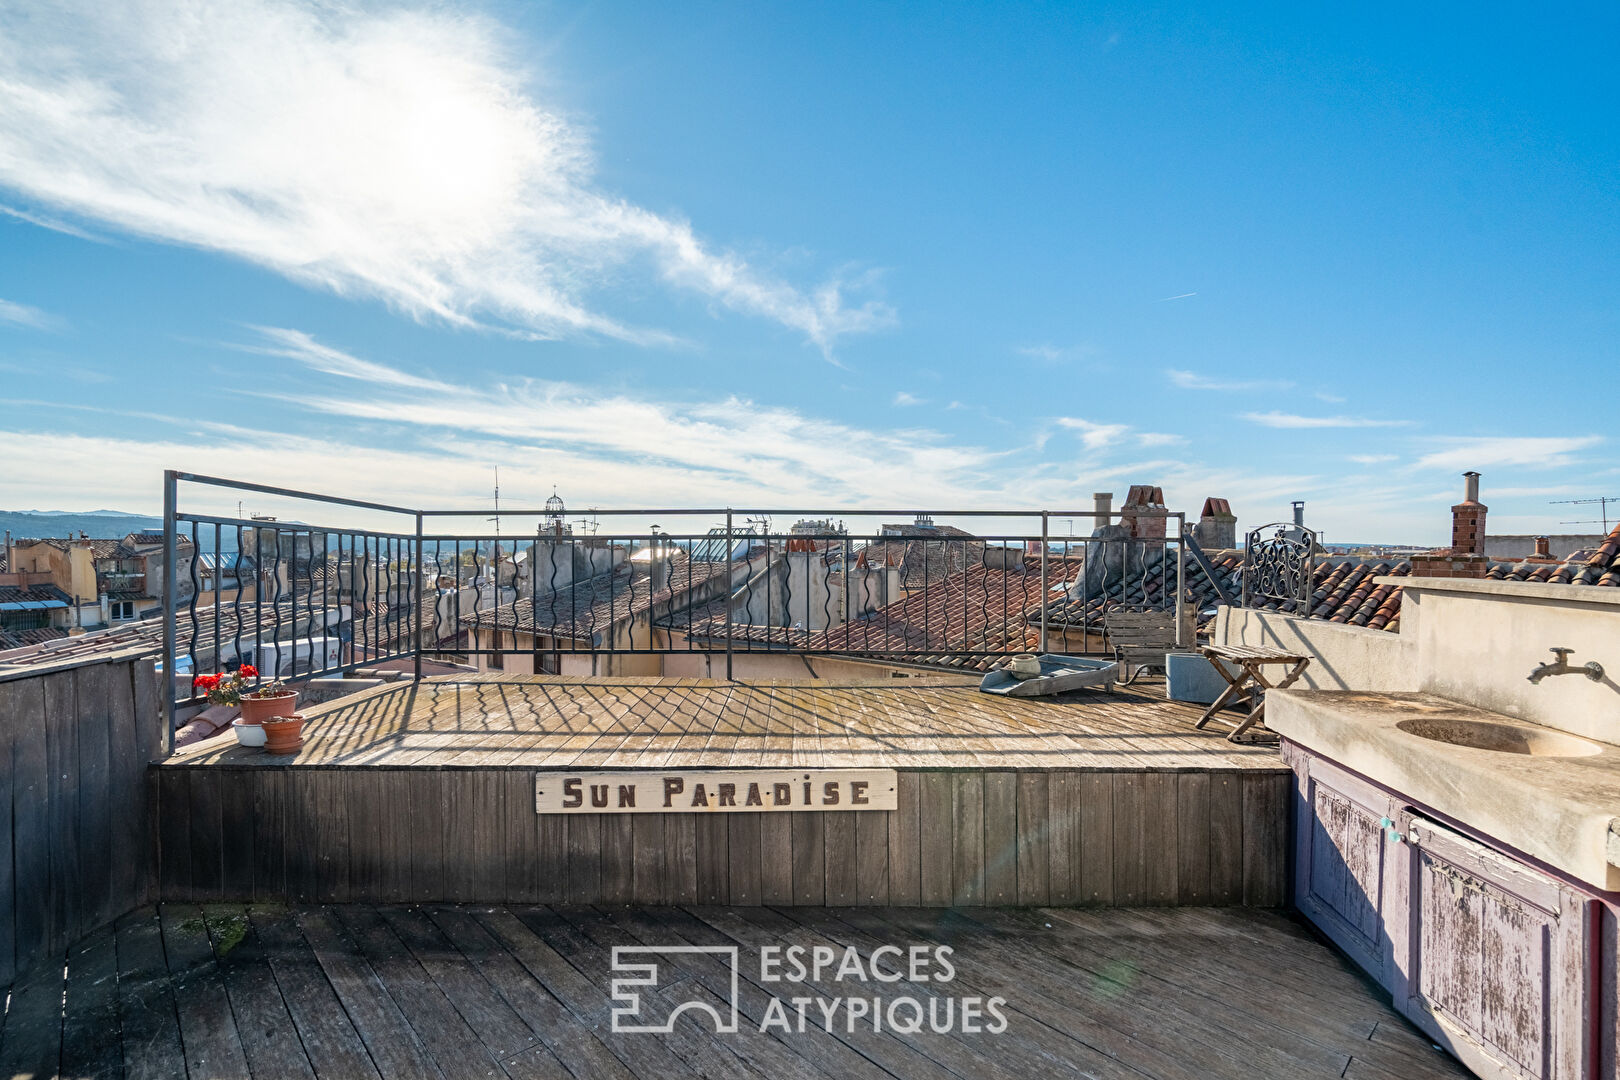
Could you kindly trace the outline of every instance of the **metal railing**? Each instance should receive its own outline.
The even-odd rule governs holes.
[[[418,679],[428,658],[475,660],[483,667],[569,674],[714,674],[734,677],[738,657],[754,654],[823,655],[975,668],[1024,650],[1102,652],[1105,613],[1116,608],[1173,610],[1180,629],[1192,598],[1181,513],[1139,514],[1145,532],[1162,520],[1165,537],[1131,536],[1117,526],[1100,537],[1051,535],[1052,519],[1097,520],[1097,511],[850,509],[842,511],[738,508],[593,510],[591,521],[570,525],[555,506],[533,509],[418,509],[172,471],[165,474],[164,672],[172,677],[169,711],[195,702],[189,676],[252,662],[262,678],[307,679],[406,659]],[[181,485],[208,487],[215,503],[251,495],[292,501],[310,521],[197,513],[180,508]],[[238,551],[233,583],[200,570],[201,554]],[[840,515],[881,524],[862,530],[833,522]],[[191,540],[194,557],[178,566],[180,540]],[[361,515],[383,520],[367,527],[343,523]],[[770,521],[798,521],[795,527],[773,530]],[[453,527],[480,518],[476,532]]]
[[[1241,600],[1244,607],[1275,605],[1281,610],[1292,613],[1307,613],[1314,586],[1315,556],[1318,550],[1318,537],[1314,531],[1292,522],[1274,522],[1249,531],[1246,536],[1243,567]]]

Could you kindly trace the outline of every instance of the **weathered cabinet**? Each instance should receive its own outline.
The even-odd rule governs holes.
[[[1295,887],[1296,905],[1328,936],[1386,988],[1393,990],[1390,941],[1385,931],[1383,905],[1389,893],[1385,886],[1389,847],[1399,843],[1393,839],[1393,820],[1401,808],[1390,795],[1325,761],[1289,748],[1297,779]]]
[[[1394,964],[1393,996],[1396,1007],[1483,1077],[1581,1078],[1589,1039],[1588,964],[1596,954],[1588,899],[1572,887],[1419,815],[1403,813],[1399,819],[1406,844],[1399,871],[1389,876],[1396,893],[1386,905]]]
[[[1594,1054],[1594,968],[1599,952],[1592,900],[1580,890],[1416,812],[1401,798],[1289,743],[1283,751],[1296,773],[1295,890],[1297,906],[1312,922],[1391,993],[1395,1007],[1482,1077],[1546,1080],[1578,1080],[1599,1075],[1601,1055]]]

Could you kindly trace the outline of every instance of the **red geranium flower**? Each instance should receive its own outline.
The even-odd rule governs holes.
[[[244,678],[252,679],[258,677],[259,673],[253,665],[243,664],[238,669],[239,674]]]

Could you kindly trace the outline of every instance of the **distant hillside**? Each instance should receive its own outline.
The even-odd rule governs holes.
[[[77,536],[81,531],[93,539],[119,539],[131,532],[147,529],[162,529],[161,517],[137,515],[105,510],[85,512],[41,511],[0,511],[0,530],[8,530],[14,538],[32,538]]]

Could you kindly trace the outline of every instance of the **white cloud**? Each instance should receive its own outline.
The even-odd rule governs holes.
[[[1330,404],[1341,404],[1345,402],[1346,398],[1334,393],[1322,390],[1317,390],[1312,394],[1316,399]]]
[[[686,221],[649,212],[603,191],[595,179],[590,144],[578,123],[535,98],[508,30],[465,9],[438,5],[417,9],[251,0],[222,4],[63,0],[14,10],[0,18],[0,183],[51,212],[93,220],[143,237],[230,253],[314,287],[379,299],[417,318],[498,328],[541,337],[588,334],[648,343],[672,340],[664,331],[632,325],[596,308],[594,292],[604,281],[641,271],[737,311],[769,319],[797,331],[827,354],[841,337],[891,325],[894,312],[879,301],[848,299],[873,284],[869,275],[834,279],[802,290],[705,243]]]
[[[1060,426],[1079,432],[1082,443],[1088,450],[1101,450],[1119,442],[1130,430],[1130,426],[1123,424],[1105,424],[1093,422],[1078,418],[1063,417],[1058,420]]]
[[[0,299],[0,323],[8,323],[38,329],[49,328],[54,322],[53,317],[38,309],[27,305]]]
[[[1212,377],[1186,370],[1176,369],[1168,369],[1167,375],[1172,385],[1179,388],[1223,392],[1237,392],[1286,389],[1294,386],[1292,382],[1284,380],[1237,380]]]
[[[1414,468],[1479,469],[1491,466],[1514,466],[1548,468],[1565,467],[1575,463],[1574,453],[1598,445],[1604,441],[1600,435],[1563,437],[1487,437],[1445,438],[1432,440],[1443,447],[1422,456],[1415,464]]]
[[[917,406],[925,403],[926,399],[921,398],[905,391],[898,391],[894,396],[893,401],[893,405],[903,407]]]
[[[1134,436],[1139,445],[1146,447],[1153,447],[1185,444],[1187,440],[1181,435],[1170,433],[1141,432]]]
[[[1265,427],[1285,429],[1373,428],[1410,426],[1412,422],[1403,420],[1384,420],[1350,416],[1310,417],[1285,413],[1274,410],[1266,413],[1244,413],[1243,419]]]
[[[1355,454],[1348,457],[1351,462],[1363,465],[1372,465],[1392,462],[1398,459],[1398,455],[1390,454]]]

